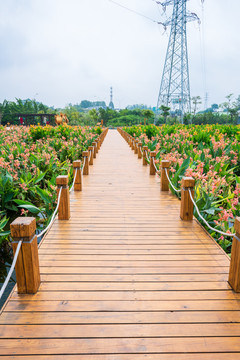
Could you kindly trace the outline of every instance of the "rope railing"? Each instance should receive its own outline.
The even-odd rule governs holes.
[[[74,188],[75,183],[77,175],[78,169],[77,170],[76,168],[75,173],[72,185],[70,189],[70,192],[72,192]]]
[[[217,229],[216,229],[211,226],[210,225],[203,217],[200,213],[200,212],[196,203],[193,198],[192,193],[190,189],[188,189],[190,198],[196,210],[198,215],[201,219],[207,226],[207,227],[215,232],[216,232],[224,236],[228,236],[232,237],[236,235],[235,233],[226,233]]]
[[[181,189],[176,189],[169,177],[167,168],[165,168],[165,172],[170,185],[171,185],[171,186],[175,192],[181,192]]]
[[[57,212],[59,208],[60,200],[61,199],[62,187],[61,187],[59,191],[58,197],[57,206],[53,214],[50,222],[46,228],[39,234],[38,233],[37,238],[40,238],[45,234],[52,224],[56,216]]]
[[[158,174],[159,170],[156,165],[155,161],[153,161],[153,164],[155,169]]]
[[[145,150],[145,155],[146,159],[150,162],[150,158],[149,158],[147,150]]]
[[[11,277],[14,270],[19,253],[23,240],[20,240],[17,247],[14,257],[13,262],[6,278],[2,287],[0,291],[0,300],[3,295],[6,288]]]
[[[86,157],[84,157],[84,161],[81,169],[82,175],[83,173],[86,161]]]

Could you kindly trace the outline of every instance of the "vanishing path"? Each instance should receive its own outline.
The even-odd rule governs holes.
[[[224,253],[196,222],[182,222],[179,217],[180,202],[169,193],[161,193],[158,178],[149,174],[149,166],[144,168],[117,131],[110,130],[88,175],[84,177],[83,192],[71,194],[71,219],[67,221],[56,221],[39,249],[42,282],[38,293],[34,295],[19,295],[14,292],[0,317],[0,359],[41,359],[127,360],[240,360],[240,295],[232,292],[227,282],[229,261]]]

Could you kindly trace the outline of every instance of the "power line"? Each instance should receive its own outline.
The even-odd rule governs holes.
[[[124,8],[124,9],[136,14],[137,15],[145,18],[155,23],[159,24],[161,23],[145,15],[138,12],[123,5],[113,0],[107,0],[110,2],[122,8]]]

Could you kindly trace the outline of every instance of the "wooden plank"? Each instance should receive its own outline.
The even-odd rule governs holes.
[[[76,282],[65,282],[61,281],[59,276],[59,282],[42,282],[39,291],[169,291],[167,292],[176,291],[190,291],[223,290],[231,290],[230,285],[226,281],[218,282],[173,282],[171,283],[165,282],[112,282],[106,281],[108,282]]]
[[[36,339],[32,340],[26,339],[0,339],[1,355],[17,354],[21,355],[50,354],[87,354],[114,354],[123,353],[127,354],[138,353],[142,354],[149,353],[160,353],[164,354],[168,353],[177,354],[189,353],[193,354],[202,352],[205,353],[213,352],[218,353],[224,352],[228,353],[236,352],[240,352],[240,337],[218,337],[180,338],[169,338],[139,338],[129,339],[125,338],[115,339],[65,339],[65,342],[60,339]]]
[[[240,337],[240,328],[239,323],[229,324],[214,323],[212,324],[105,324],[83,325],[73,324],[62,326],[49,324],[45,325],[2,325],[0,328],[0,335],[1,339],[16,338],[26,339],[57,338],[71,339],[76,338],[130,338],[143,338],[156,337],[161,338],[166,337],[173,338],[178,338],[181,333],[181,338],[194,337]]]
[[[84,312],[80,311],[72,312],[18,312],[14,311],[8,312],[5,311],[0,317],[0,324],[36,324],[57,324],[61,325],[68,324],[137,324],[141,323],[148,324],[174,324],[205,323],[203,324],[213,323],[217,324],[222,323],[228,324],[229,323],[240,323],[240,311],[192,311],[188,312],[184,311],[166,312],[128,312],[130,311],[122,312]]]
[[[69,360],[73,360],[77,359],[82,360],[129,360],[129,354],[118,354],[92,355],[94,354],[87,355],[67,354]],[[239,360],[240,355],[239,351],[235,353],[200,353],[202,354],[196,353],[194,355],[194,360]],[[173,354],[164,354],[156,353],[154,354],[131,354],[131,360],[173,360]],[[193,354],[177,354],[177,360],[193,360]],[[13,355],[9,356],[1,356],[2,360],[16,359],[19,360],[26,360],[26,356],[16,356]],[[66,360],[66,355],[51,355],[51,360]],[[49,360],[49,355],[39,355],[35,354],[33,359],[42,360]]]
[[[20,311],[25,312],[34,311],[38,312],[55,311],[59,312],[64,311],[64,312],[69,311],[71,312],[76,311],[139,311],[240,311],[240,304],[239,300],[189,300],[147,301],[97,301],[88,300],[86,301],[72,301],[64,300],[64,295],[61,301],[54,300],[46,301],[23,301],[10,300],[6,306],[5,311]]]

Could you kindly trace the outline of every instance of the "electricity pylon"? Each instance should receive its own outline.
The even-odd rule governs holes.
[[[194,13],[187,12],[186,5],[187,0],[168,0],[166,1],[157,3],[162,5],[165,11],[168,5],[173,5],[173,10],[172,17],[167,20],[163,25],[166,28],[171,25],[171,29],[168,46],[162,78],[158,100],[157,109],[162,105],[177,108],[182,120],[185,113],[191,111],[190,85],[189,80],[189,72],[188,57],[187,42],[186,23],[190,21],[199,20],[198,16]]]

